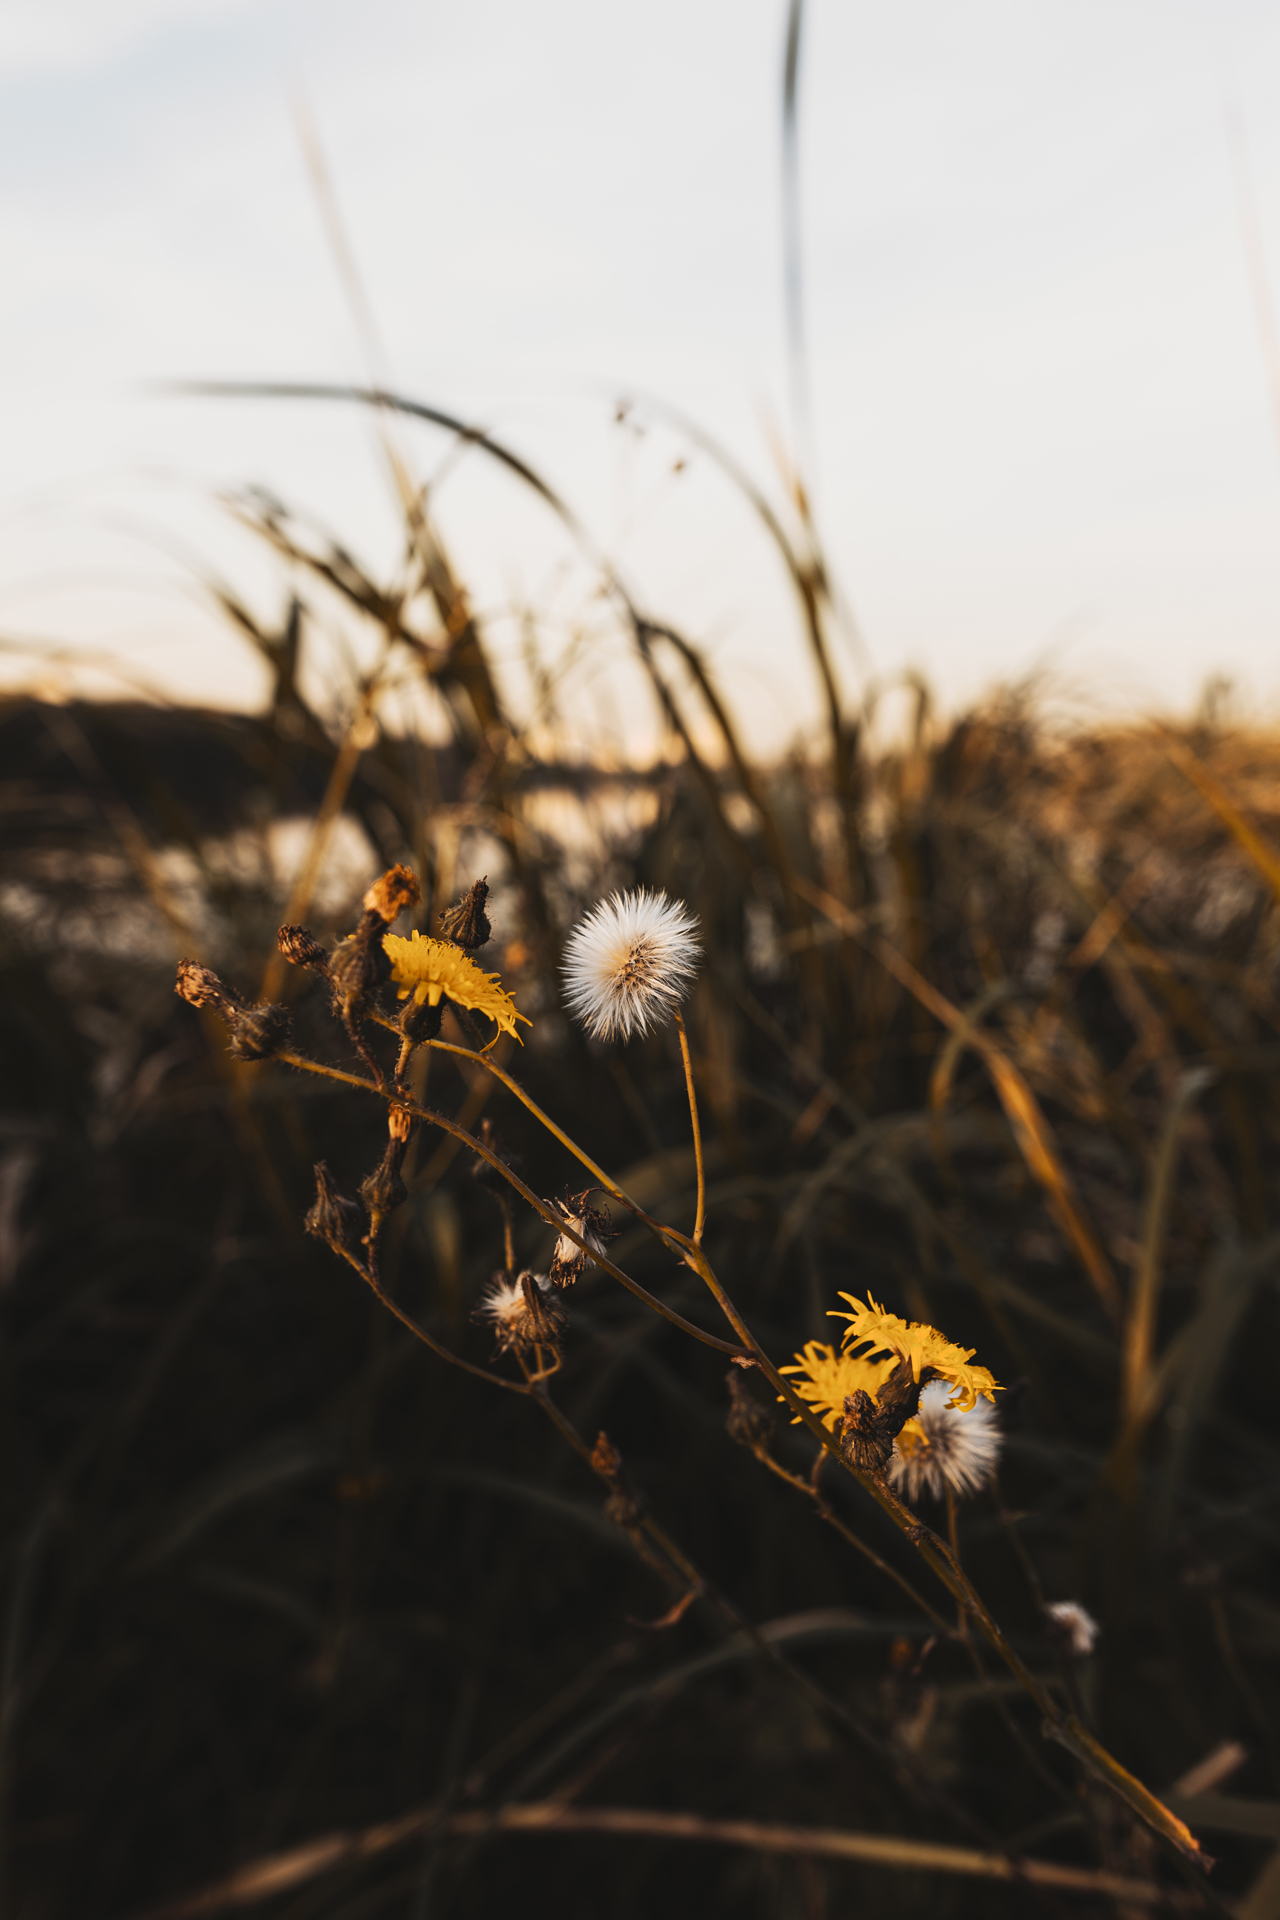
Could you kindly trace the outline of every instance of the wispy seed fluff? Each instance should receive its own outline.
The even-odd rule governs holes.
[[[967,1411],[949,1404],[956,1390],[948,1380],[932,1380],[922,1388],[917,1415],[908,1422],[895,1442],[888,1472],[892,1485],[914,1503],[924,1494],[940,1499],[948,1488],[959,1497],[978,1491],[989,1480],[999,1460],[1002,1438],[997,1411],[988,1399],[980,1398]]]
[[[697,919],[683,903],[669,900],[663,892],[638,891],[611,896],[583,920],[568,938],[564,962],[566,998],[573,1013],[596,1039],[626,1039],[667,1023],[678,1010],[696,973],[701,955],[695,936]]]

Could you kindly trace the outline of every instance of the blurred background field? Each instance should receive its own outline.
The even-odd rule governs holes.
[[[168,422],[131,465],[99,398],[85,415],[94,482],[49,494],[92,379],[43,368],[2,474],[5,687],[0,703],[0,1916],[39,1920],[253,1910],[278,1920],[410,1919],[520,1906],[589,1919],[1280,1911],[1280,780],[1276,776],[1274,438],[1266,415],[1269,59],[1278,50],[1266,10],[1241,5],[1218,40],[1190,11],[1167,39],[1129,8],[1110,42],[1116,83],[1098,81],[1099,12],[1051,11],[1031,37],[999,6],[973,9],[976,53],[935,9],[874,35],[865,70],[849,63],[846,25],[809,28],[817,130],[798,148],[820,227],[840,197],[848,103],[875,104],[882,173],[866,171],[786,319],[758,319],[762,286],[778,302],[776,150],[744,176],[703,162],[725,113],[744,143],[775,112],[784,19],[751,12],[705,126],[662,118],[645,92],[661,62],[552,8],[549,50],[517,23],[494,43],[510,125],[484,150],[485,188],[464,255],[458,184],[426,294],[391,197],[375,214],[360,138],[404,108],[426,43],[406,40],[392,97],[326,10],[316,105],[296,108],[308,215],[337,267],[343,346],[314,334],[316,303],[301,271],[253,282],[271,320],[261,335],[218,323],[250,307],[226,210],[240,206],[263,259],[297,262],[272,169],[223,176],[240,28],[288,43],[287,6],[121,7],[64,42],[20,7],[0,37],[0,84],[68,116],[135,98],[154,135],[143,66],[190,76],[215,137],[174,132],[174,180],[205,179],[214,257],[236,300],[139,271],[116,314],[165,285],[144,357],[94,377],[219,374],[243,389],[154,402]],[[688,901],[700,917],[706,961],[687,1013],[708,1144],[707,1250],[776,1362],[829,1338],[838,1290],[866,1294],[973,1347],[1005,1387],[999,1485],[961,1505],[957,1547],[1030,1668],[1217,1856],[1211,1894],[1041,1734],[1039,1716],[990,1657],[936,1632],[885,1568],[872,1564],[726,1431],[723,1356],[692,1343],[597,1273],[570,1294],[565,1363],[551,1386],[578,1428],[606,1432],[709,1595],[671,1617],[672,1595],[606,1511],[602,1489],[534,1409],[437,1363],[301,1228],[323,1158],[348,1192],[374,1167],[386,1121],[374,1099],[273,1064],[232,1061],[222,1036],[172,992],[176,961],[216,966],[245,995],[285,998],[297,1046],[360,1070],[322,992],[274,959],[282,920],[305,920],[326,943],[350,929],[366,885],[405,861],[423,879],[414,925],[486,875],[494,940],[481,956],[533,1021],[498,1057],[650,1212],[687,1229],[696,1190],[684,1087],[670,1032],[620,1046],[591,1043],[565,1016],[558,968],[568,930],[615,887],[645,884]],[[510,1370],[471,1316],[503,1259],[503,1220],[468,1151],[424,1129],[382,1269],[390,1291],[436,1338],[483,1369]],[[632,337],[590,261],[520,252],[521,62],[544,58],[572,118],[554,178],[597,154],[582,206],[545,197],[547,231],[583,247],[594,192],[644,208],[651,269]],[[415,1062],[416,1097],[494,1130],[537,1194],[580,1188],[574,1163],[486,1076],[439,1054]],[[86,151],[37,148],[32,200],[8,202],[19,237],[46,222],[52,280],[11,299],[17,339],[56,284],[65,345],[85,313],[56,261],[84,257]],[[756,1822],[753,1839],[486,1827],[504,1807],[553,1804]],[[655,1294],[721,1332],[696,1277],[614,1211],[613,1256]],[[829,1471],[837,1515],[950,1618],[951,1603],[878,1510]],[[929,1846],[999,1851],[1079,1871],[1077,1886],[941,1872]],[[673,147],[626,199],[603,105],[614,72],[619,125],[665,126]],[[764,1826],[876,1835],[901,1842],[893,1865],[769,1848]],[[436,142],[487,100],[457,25]],[[1078,1601],[1098,1620],[1096,1648],[1075,1662],[1045,1635],[1045,1602]],[[710,10],[689,27],[689,114],[737,17]],[[1092,101],[1096,171],[1081,183],[1047,137]],[[975,135],[969,63],[997,46],[993,145]],[[350,52],[351,112],[329,151],[324,87]],[[1250,117],[1233,184],[1218,81]],[[948,140],[910,153],[936,106],[957,156],[953,201],[941,189]],[[1171,286],[1195,285],[1148,361],[1138,358]],[[431,417],[360,399],[349,383],[420,393]],[[516,1216],[522,1264],[545,1269],[550,1230]],[[814,1449],[780,1418],[774,1456],[807,1475]],[[492,340],[529,328],[521,355],[478,374]],[[271,360],[311,393],[244,390]],[[869,314],[848,294],[846,259],[868,262]],[[422,314],[443,330],[438,367],[412,332]],[[574,333],[566,316],[589,282],[602,303]]]

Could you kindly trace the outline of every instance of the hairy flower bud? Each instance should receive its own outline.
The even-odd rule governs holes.
[[[491,937],[491,927],[485,909],[489,890],[486,876],[476,881],[471,888],[458,902],[441,914],[439,924],[440,936],[469,951],[474,951],[485,945]]]
[[[279,951],[292,965],[312,969],[325,975],[329,974],[329,955],[306,927],[285,924],[279,928],[277,935]]]
[[[376,913],[385,925],[391,924],[405,908],[416,903],[420,897],[419,882],[411,870],[403,865],[395,865],[372,884],[363,898],[363,905],[366,911]]]
[[[336,1001],[345,1019],[350,1020],[363,1003],[374,996],[391,977],[391,963],[383,949],[382,941],[385,931],[385,920],[377,909],[366,909],[354,932],[340,943],[332,955],[329,963]]]
[[[316,1198],[304,1221],[306,1232],[324,1240],[336,1252],[341,1253],[352,1250],[358,1245],[361,1220],[360,1208],[339,1190],[325,1161],[315,1164]]]
[[[229,1049],[233,1056],[246,1060],[257,1060],[271,1057],[284,1045],[289,1036],[290,1016],[288,1008],[278,1002],[235,1008],[227,1017],[231,1033]]]
[[[359,1192],[370,1217],[370,1239],[375,1238],[385,1218],[407,1199],[407,1189],[401,1176],[401,1169],[407,1146],[407,1135],[402,1139],[393,1137],[389,1140],[382,1159],[377,1167],[362,1183]]]
[[[447,997],[443,997],[433,1006],[428,999],[420,1003],[411,994],[404,1003],[399,1024],[405,1039],[415,1045],[438,1036],[444,1012],[448,1002]]]

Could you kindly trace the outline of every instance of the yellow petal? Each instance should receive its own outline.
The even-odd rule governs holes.
[[[832,1346],[811,1340],[795,1358],[795,1363],[778,1369],[784,1374],[797,1376],[794,1383],[796,1394],[811,1405],[829,1429],[834,1430],[844,1415],[844,1398],[860,1389],[876,1398],[880,1387],[898,1362],[893,1355],[883,1360],[871,1360],[847,1354],[837,1354]]]
[[[409,939],[389,934],[384,937],[383,948],[392,964],[392,977],[402,988],[401,999],[412,990],[417,1005],[425,999],[434,1007],[444,995],[461,1007],[481,1013],[494,1022],[499,1030],[519,1039],[516,1021],[532,1022],[518,1010],[512,996],[502,987],[499,974],[487,974],[459,948],[447,942],[422,937],[416,930]]]
[[[840,1294],[855,1311],[845,1314],[835,1310],[830,1317],[843,1318],[851,1322],[843,1337],[843,1346],[848,1354],[861,1347],[866,1355],[900,1352],[910,1359],[915,1380],[920,1380],[923,1368],[931,1368],[936,1375],[950,1382],[955,1390],[948,1404],[960,1410],[971,1410],[980,1395],[993,1402],[998,1387],[989,1369],[970,1364],[974,1349],[961,1349],[932,1327],[921,1323],[907,1322],[881,1308],[869,1294],[865,1304],[846,1292]]]

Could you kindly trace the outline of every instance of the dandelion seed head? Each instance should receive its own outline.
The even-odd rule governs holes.
[[[509,1352],[524,1353],[537,1346],[558,1347],[567,1323],[567,1317],[547,1274],[523,1273],[512,1280],[506,1274],[497,1274],[477,1305],[472,1318],[490,1323],[496,1334],[498,1353]],[[526,1293],[524,1283],[530,1282],[530,1292]]]
[[[888,1471],[891,1484],[912,1503],[925,1494],[940,1499],[948,1488],[957,1496],[975,1493],[988,1481],[999,1460],[1003,1438],[996,1409],[988,1399],[978,1397],[970,1408],[952,1404],[956,1392],[952,1382],[941,1379],[927,1382],[921,1391],[917,1414],[907,1422],[895,1440]]]
[[[1046,1609],[1050,1633],[1063,1651],[1073,1658],[1083,1658],[1092,1653],[1100,1633],[1099,1623],[1080,1603],[1072,1601],[1051,1602]]]
[[[627,1039],[667,1023],[679,1009],[698,967],[701,951],[695,937],[697,919],[683,903],[669,900],[665,893],[642,890],[614,895],[596,907],[575,929],[567,942],[563,968],[568,1006],[594,1037],[602,1040]]]

